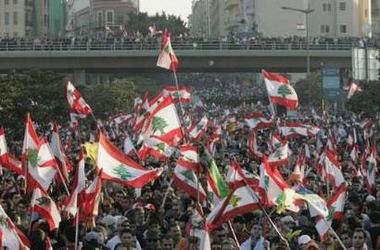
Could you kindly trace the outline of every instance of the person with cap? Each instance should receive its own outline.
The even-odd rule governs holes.
[[[102,234],[94,231],[89,231],[85,236],[83,240],[84,240],[83,250],[90,249],[109,250],[111,250],[103,244],[105,240]]]
[[[144,234],[145,246],[144,250],[156,250],[161,248],[161,235],[159,231],[155,230],[147,230]]]
[[[298,243],[298,249],[303,250],[305,250],[308,243],[311,242],[312,239],[311,238],[309,235],[303,234],[305,235],[301,235],[298,239],[297,241]]]

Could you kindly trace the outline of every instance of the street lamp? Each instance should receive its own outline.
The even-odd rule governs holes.
[[[309,41],[309,14],[313,12],[315,10],[308,7],[307,9],[300,9],[291,7],[283,6],[281,9],[293,11],[300,12],[306,15],[306,50],[307,68],[307,80],[309,79],[310,73],[310,60]]]

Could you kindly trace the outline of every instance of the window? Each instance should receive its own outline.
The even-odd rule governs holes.
[[[331,4],[328,4],[324,3],[322,9],[323,7],[323,11],[326,12],[331,12]]]
[[[346,11],[346,3],[344,2],[340,2],[339,5],[339,10],[342,11]]]
[[[18,4],[18,0],[13,0],[13,4],[16,5]]]
[[[107,24],[112,24],[114,23],[113,12],[114,11],[107,11],[106,14],[106,20]]]
[[[4,0],[4,4],[7,5],[9,5],[9,0]]]
[[[330,29],[328,25],[321,25],[321,33],[329,33],[330,31]]]
[[[13,24],[16,25],[18,24],[18,12],[13,12]]]
[[[4,14],[4,25],[9,25],[9,14],[10,13],[6,12]]]
[[[98,22],[98,27],[104,26],[103,25],[103,21],[102,12],[100,11],[98,11],[98,15],[97,13],[98,19],[97,24]]]
[[[327,10],[327,4],[324,3],[323,6],[323,11],[326,12]]]
[[[47,0],[44,0],[44,7],[48,6],[47,5]]]
[[[328,12],[331,12],[331,4],[327,4],[327,8]]]
[[[18,32],[14,32],[13,35],[13,37],[17,38],[18,36]]]
[[[47,26],[48,22],[47,14],[44,14],[44,25]]]
[[[345,25],[340,25],[340,33],[347,33],[347,26]]]

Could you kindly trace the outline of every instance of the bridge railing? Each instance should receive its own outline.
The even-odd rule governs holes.
[[[3,51],[117,51],[140,50],[159,50],[161,46],[157,43],[146,43],[124,42],[116,41],[112,43],[100,43],[96,42],[74,43],[75,44],[67,43],[22,43],[4,42],[0,42],[0,52]],[[173,50],[278,50],[282,51],[301,50],[306,50],[306,42],[251,42],[242,44],[230,43],[218,41],[211,41],[209,42],[176,42],[172,43]],[[311,43],[309,45],[309,50],[342,50],[346,51],[350,50],[354,47],[358,47],[358,43],[348,41],[336,43],[332,42],[317,43],[319,44]]]

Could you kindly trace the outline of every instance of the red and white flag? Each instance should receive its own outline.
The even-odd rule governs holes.
[[[1,220],[0,227],[0,248],[3,249],[25,250],[29,250],[30,248],[30,242],[28,239],[21,230],[16,227],[16,226],[6,213],[1,205],[0,206],[0,222]]]
[[[9,168],[7,167],[9,164],[9,155],[6,141],[5,134],[3,127],[0,126],[0,165],[5,168]]]
[[[273,121],[265,118],[262,113],[258,113],[256,112],[252,114],[245,117],[245,121],[248,126],[252,129],[256,131],[257,130],[272,126],[273,125]]]
[[[176,166],[174,170],[173,176],[173,180],[176,185],[187,193],[192,197],[197,200],[199,194],[199,198],[201,202],[205,201],[207,198],[206,192],[204,190],[201,185],[198,185],[199,181],[195,173],[195,169],[193,169],[193,165],[188,163],[188,162],[178,159],[176,163]]]
[[[102,170],[101,174],[101,178],[107,180],[130,186],[136,188],[140,188],[159,177],[164,169],[161,168],[148,170],[134,161],[122,152],[115,146],[101,133],[100,134],[98,152],[97,167]]]
[[[85,191],[85,202],[81,204],[80,208],[81,214],[82,214],[87,218],[94,216],[97,216],[99,212],[99,205],[101,201],[101,194],[102,184],[101,177],[100,179],[101,172],[100,175],[97,175]]]
[[[288,123],[278,126],[278,128],[279,130],[281,135],[287,139],[293,138],[301,136],[308,136],[308,128],[307,128],[301,124],[295,123]]]
[[[68,78],[66,78],[65,81],[65,85],[66,99],[69,106],[69,110],[71,119],[73,121],[75,121],[77,117],[81,118],[85,118],[88,115],[92,114],[92,112],[93,112],[91,108],[85,101],[78,90],[77,90]]]
[[[331,183],[332,187],[338,188],[341,184],[345,182],[345,179],[341,170],[340,164],[337,159],[337,157],[334,153],[327,149],[325,151],[324,163],[324,167],[322,170],[322,178],[324,178],[327,183]]]
[[[46,140],[43,138],[39,141],[37,149],[29,149],[28,152],[27,183],[28,191],[32,191],[35,188],[39,188],[46,192],[51,184],[54,178],[57,171],[57,165],[56,161]]]
[[[249,152],[255,156],[259,158],[260,158],[264,155],[263,154],[259,149],[258,144],[257,146],[257,141],[256,132],[255,134],[254,129],[252,129],[250,133],[250,135],[247,141],[247,144]]]
[[[27,113],[26,122],[26,126],[24,136],[23,146],[22,153],[22,165],[23,169],[27,169],[28,154],[29,150],[33,151],[37,150],[38,146],[39,140],[38,136],[36,132],[32,121],[29,113]]]
[[[145,138],[142,146],[139,150],[138,154],[139,154],[140,158],[144,160],[147,156],[151,156],[155,158],[160,161],[164,161],[168,159],[174,152],[176,148],[172,146],[171,147],[171,142],[167,142],[162,138],[155,137],[151,137],[149,138]]]
[[[209,125],[211,125],[211,123],[208,118],[204,116],[203,118],[196,123],[193,124],[189,130],[189,136],[194,140],[198,140],[204,136],[207,131]]]
[[[172,100],[176,103],[182,102],[180,103],[190,103],[191,97],[190,89],[184,86],[180,86],[179,85],[178,90],[176,86],[169,85],[171,86],[166,86],[164,87],[162,92],[164,97],[171,95],[170,96],[174,99]]]
[[[298,106],[298,98],[297,94],[294,89],[290,84],[288,79],[283,76],[277,74],[273,74],[266,71],[262,70],[263,77],[265,82],[269,98],[272,103],[276,103],[280,105],[284,106],[289,109],[296,109]]]
[[[258,196],[254,194],[253,190],[244,182],[236,183],[234,188],[227,197],[223,198],[213,209],[206,219],[206,227],[207,231],[212,231],[220,226],[224,223],[238,215],[246,213],[251,212],[259,207],[259,200]]]
[[[272,166],[278,166],[286,164],[289,162],[289,157],[290,151],[288,145],[288,143],[285,143],[285,144],[275,149],[268,157],[268,163]]]
[[[143,138],[155,137],[162,138],[170,144],[170,145],[177,144],[183,137],[180,121],[178,115],[177,110],[171,96],[169,96],[164,98],[162,102],[160,103],[149,117],[145,131],[143,133]]]
[[[349,99],[357,92],[361,92],[362,90],[356,83],[352,82],[351,82],[348,93],[347,98],[348,99]]]
[[[163,36],[161,52],[160,53],[157,62],[157,66],[163,68],[173,71],[176,71],[179,65],[179,62],[177,57],[175,54],[173,49],[171,45],[170,34],[166,29],[163,35]]]
[[[45,218],[48,224],[51,231],[57,229],[61,220],[61,216],[57,206],[53,200],[52,200],[48,194],[39,188],[35,188],[31,199],[31,211],[38,213],[41,217]]]
[[[51,137],[50,146],[52,153],[54,156],[58,165],[59,170],[61,174],[57,175],[57,179],[59,183],[63,182],[67,182],[69,178],[69,174],[72,170],[73,169],[69,160],[65,153],[65,152],[60,139],[58,124],[54,121],[53,128],[53,129]]]

